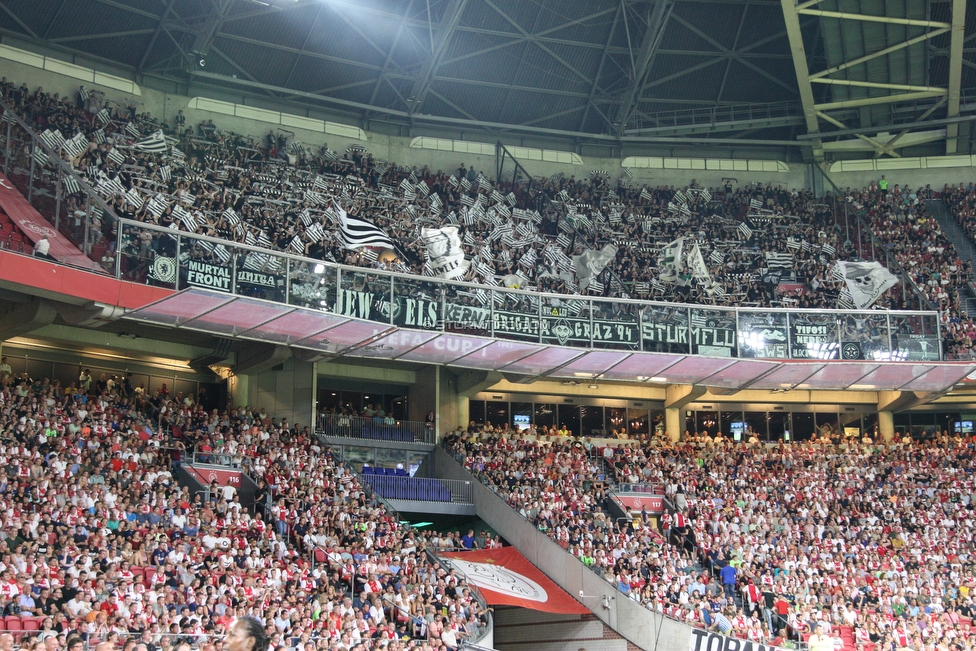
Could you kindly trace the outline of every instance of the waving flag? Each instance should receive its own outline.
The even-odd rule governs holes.
[[[137,150],[152,153],[165,153],[168,148],[162,130],[158,130],[149,136],[133,143],[132,147]]]
[[[357,249],[364,246],[380,246],[385,248],[394,249],[394,244],[382,230],[368,222],[348,215],[344,209],[336,205],[336,211],[339,217],[340,233],[345,249]]]

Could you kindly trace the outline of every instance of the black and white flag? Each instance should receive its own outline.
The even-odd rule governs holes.
[[[65,193],[67,195],[75,194],[81,191],[81,188],[79,183],[73,176],[65,175],[62,180]]]
[[[758,199],[750,199],[750,209],[756,211],[761,209],[763,205],[762,201]]]
[[[771,270],[792,270],[794,265],[794,261],[791,254],[783,252],[768,252],[765,254],[767,267]]]
[[[164,136],[162,130],[157,130],[156,132],[147,137],[133,143],[132,148],[149,153],[166,153],[168,146]]]
[[[96,114],[96,118],[100,124],[104,125],[110,122],[110,114],[108,108],[103,108]]]
[[[753,230],[745,222],[741,222],[738,227],[738,231],[745,241],[751,238],[753,234]]]
[[[346,249],[356,249],[366,246],[377,246],[391,249],[395,248],[393,243],[383,231],[371,223],[348,215],[344,209],[336,205],[336,209],[339,219],[340,233],[342,241]]]
[[[113,147],[107,154],[108,159],[115,163],[117,165],[121,165],[125,163],[125,158],[123,154],[117,149]]]
[[[459,279],[464,277],[470,266],[470,262],[465,259],[458,233],[458,226],[448,226],[440,228],[422,228],[421,237],[424,243],[431,270],[434,276],[447,279]]]
[[[873,305],[882,294],[898,283],[898,278],[879,262],[841,262],[836,263],[839,275],[843,280],[857,309],[864,309]]]

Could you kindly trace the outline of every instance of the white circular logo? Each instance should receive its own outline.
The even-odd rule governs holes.
[[[23,220],[17,223],[22,230],[29,231],[47,238],[52,239],[58,236],[58,233],[55,229],[34,223],[28,220]]]
[[[542,586],[525,576],[501,566],[484,563],[476,563],[453,558],[452,563],[466,576],[467,580],[478,587],[513,596],[519,598],[544,603],[548,601],[548,594]]]
[[[156,258],[153,263],[152,270],[152,276],[159,281],[168,283],[176,280],[177,271],[175,261],[171,258],[161,256]]]

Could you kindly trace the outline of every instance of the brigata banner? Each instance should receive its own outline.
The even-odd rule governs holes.
[[[734,638],[699,629],[691,629],[689,651],[784,651],[778,647],[753,642],[749,640]]]
[[[590,614],[591,611],[578,602],[535,567],[514,546],[476,551],[447,553],[441,555],[450,558],[455,568],[465,575],[466,580],[479,588],[489,605],[512,605],[539,611],[560,614]]]

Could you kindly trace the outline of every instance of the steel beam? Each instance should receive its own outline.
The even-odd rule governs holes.
[[[793,59],[798,88],[803,109],[808,135],[812,136],[819,133],[819,124],[806,55],[800,24],[798,11],[795,0],[781,0],[781,4]],[[819,138],[814,140],[812,152],[815,161],[819,163],[824,160],[822,142]]]
[[[832,74],[867,62],[876,58],[890,54],[897,51],[946,33],[951,30],[944,28],[940,28],[928,32],[922,35],[891,46],[870,54],[865,55],[836,66],[810,75],[811,80],[828,76]]]
[[[637,136],[648,135],[675,136],[685,134],[694,134],[713,133],[797,126],[804,124],[803,115],[725,121],[721,122],[652,127],[646,128],[627,130],[623,136]]]
[[[976,115],[962,116],[950,119],[946,119],[918,121],[904,124],[894,125],[903,130],[926,129],[965,122],[976,121]],[[811,140],[817,138],[841,136],[853,135],[864,132],[865,128],[854,128],[837,131],[833,131],[817,134],[816,136],[802,135],[797,136],[797,140]],[[942,102],[937,103],[928,110],[933,112],[944,103],[944,97]],[[873,128],[880,129],[886,127],[875,127]]]
[[[622,135],[639,101],[645,87],[647,77],[652,65],[659,44],[673,7],[673,3],[668,0],[657,0],[648,21],[637,57],[633,62],[631,84],[622,99],[617,114],[617,134]]]
[[[953,0],[952,7],[949,64],[947,117],[952,118],[959,115],[962,71],[963,49],[965,34],[966,0]],[[955,154],[957,150],[959,129],[957,123],[947,127],[946,138],[946,155]]]
[[[432,51],[420,72],[416,76],[407,99],[413,101],[409,108],[410,112],[415,112],[420,109],[430,89],[434,73],[437,69],[464,11],[468,0],[450,0],[437,28],[436,39],[432,44]]]
[[[833,18],[845,20],[855,20],[867,22],[873,22],[898,25],[927,27],[936,28],[943,28],[947,29],[952,26],[948,23],[928,20],[899,18],[884,16],[857,14],[846,12],[829,11],[814,9],[796,9],[796,13],[807,15],[812,15],[827,18]]]
[[[851,80],[820,77],[820,78],[810,78],[811,83],[846,86],[907,91],[929,91],[939,93],[944,93],[946,89],[939,87],[910,85]]]
[[[589,114],[589,111],[593,103],[609,52],[609,49],[616,31],[617,27],[627,10],[626,4],[621,0],[608,34],[598,68],[594,78],[578,128],[581,132],[584,127]]]
[[[948,91],[944,88],[933,91],[909,92],[879,97],[871,97],[820,104],[814,106],[815,111],[829,111],[838,109],[853,108],[875,105],[895,103],[903,101],[911,101],[946,95]],[[788,2],[791,0],[783,0]]]
[[[52,43],[65,43],[75,41],[94,40],[114,38],[121,38],[139,35],[151,34],[156,30],[148,28],[146,29],[141,29],[107,33],[101,33],[55,38],[48,41]]]
[[[866,142],[874,148],[877,153],[886,153],[893,157],[901,157],[893,148],[884,144],[861,133],[855,132],[854,136]],[[822,112],[818,112],[818,117],[842,129],[847,129],[847,126],[838,120]]]

